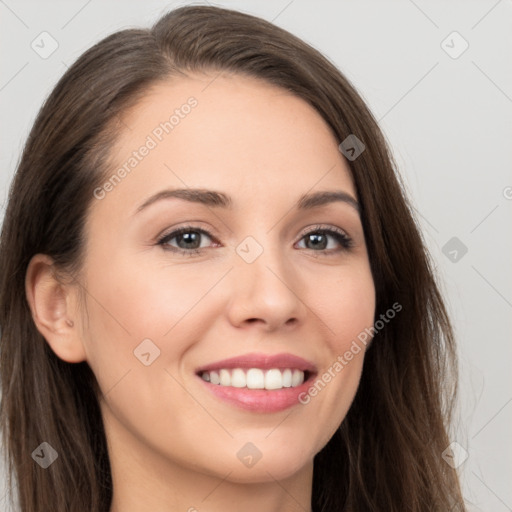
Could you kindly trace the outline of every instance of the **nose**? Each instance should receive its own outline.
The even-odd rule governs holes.
[[[232,324],[237,327],[258,324],[266,331],[273,331],[283,327],[291,327],[300,322],[305,314],[306,307],[301,296],[300,282],[298,277],[286,262],[282,253],[279,249],[271,250],[265,248],[261,254],[252,262],[236,255],[235,268],[231,274],[231,280],[233,293],[228,305],[228,316]]]

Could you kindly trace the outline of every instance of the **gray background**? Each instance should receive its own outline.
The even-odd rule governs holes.
[[[266,2],[222,1],[215,4],[256,14],[296,34],[329,57],[356,86],[373,111],[389,141],[417,212],[427,244],[435,261],[456,330],[460,350],[461,392],[458,420],[451,438],[459,444],[459,464],[466,450],[468,458],[458,466],[470,510],[501,512],[512,509],[512,444],[510,435],[512,419],[511,353],[512,283],[512,175],[511,171],[512,111],[512,3],[508,1],[435,1],[417,0],[375,1],[329,1],[285,0]],[[8,189],[23,144],[41,103],[68,66],[93,43],[122,27],[148,26],[167,9],[192,2],[144,1],[28,1],[0,0],[0,120],[0,219],[2,218]],[[55,53],[43,59],[30,45],[45,30],[59,43]],[[1,485],[6,481],[0,469],[0,508],[7,507]],[[460,55],[464,42],[451,33],[456,30],[470,46]]]

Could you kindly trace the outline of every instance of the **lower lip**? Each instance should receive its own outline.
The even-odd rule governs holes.
[[[228,386],[223,386],[210,383],[198,376],[202,383],[206,386],[209,391],[222,400],[240,408],[254,412],[269,413],[281,411],[301,403],[298,398],[300,394],[306,392],[310,386],[313,377],[311,376],[299,386],[274,390],[239,388]]]

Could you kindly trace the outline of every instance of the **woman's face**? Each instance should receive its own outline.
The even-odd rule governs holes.
[[[288,477],[311,465],[314,455],[323,447],[345,417],[359,384],[365,349],[353,350],[358,334],[374,324],[375,293],[354,184],[336,140],[319,114],[303,100],[259,80],[238,76],[197,76],[157,85],[123,118],[122,133],[112,153],[113,169],[95,193],[88,219],[83,285],[87,291],[87,320],[83,327],[82,342],[86,357],[106,398],[101,403],[114,471],[123,464],[161,474],[170,469],[188,469],[237,481],[264,481]],[[339,193],[338,200],[308,202],[303,197],[321,192]]]

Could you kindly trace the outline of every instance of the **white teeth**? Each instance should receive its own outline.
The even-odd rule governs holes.
[[[283,387],[282,382],[282,374],[280,370],[276,369],[271,369],[266,372],[265,377],[265,389],[279,389]]]
[[[250,389],[264,389],[264,375],[262,369],[252,368],[247,371],[246,376],[246,386]]]
[[[299,370],[293,370],[291,387],[295,387],[303,383],[304,379],[304,372],[303,372]]]
[[[297,369],[270,369],[266,371],[258,368],[245,369],[237,368],[232,370],[226,369],[221,369],[217,371],[202,372],[200,377],[204,380],[213,384],[224,386],[230,386],[238,388],[259,389],[263,389],[272,390],[300,386],[304,381],[304,372]]]
[[[292,371],[289,369],[285,369],[283,373],[282,379],[283,387],[291,387],[292,383]]]
[[[231,376],[229,371],[225,369],[221,369],[220,372],[220,385],[225,386],[230,386],[231,384]]]
[[[246,387],[246,376],[243,370],[241,369],[235,369],[232,374],[231,377],[231,386],[235,387],[240,388]]]

